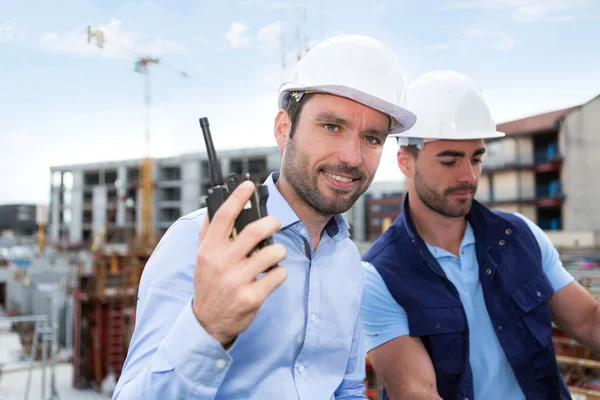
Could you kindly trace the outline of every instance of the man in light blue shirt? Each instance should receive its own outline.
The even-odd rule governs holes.
[[[401,132],[414,124],[415,116],[404,108],[404,74],[396,56],[385,44],[373,38],[357,35],[339,35],[318,45],[298,64],[290,81],[282,86],[279,99],[280,110],[275,120],[275,138],[282,151],[281,171],[270,175],[265,184],[270,192],[267,202],[268,216],[250,224],[230,242],[229,237],[235,218],[246,204],[254,188],[250,181],[241,184],[208,222],[204,209],[180,218],[165,234],[146,266],[140,284],[135,329],[125,364],[112,399],[303,399],[364,399],[365,351],[359,315],[363,284],[359,253],[349,238],[349,228],[342,215],[370,185],[379,163],[384,141],[390,132]],[[275,243],[247,257],[256,244],[272,234]],[[377,74],[373,74],[372,65],[377,65]]]

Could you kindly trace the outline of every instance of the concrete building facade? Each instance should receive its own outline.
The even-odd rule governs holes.
[[[588,102],[578,106],[499,124],[498,130],[507,133],[506,137],[488,141],[484,167],[477,198],[492,208],[521,213],[549,232],[567,232],[596,235],[600,230],[600,210],[596,207],[600,200],[600,189],[596,175],[600,167],[600,95]]]
[[[141,159],[51,167],[51,194],[48,226],[50,243],[69,245],[88,245],[103,229],[107,221],[109,228],[120,228],[132,237],[141,231],[140,172]],[[153,221],[155,232],[163,234],[176,219],[204,206],[204,200],[210,185],[208,166],[208,158],[205,152],[171,157],[153,159]],[[224,177],[233,172],[239,174],[250,173],[256,182],[262,182],[270,172],[279,169],[280,160],[279,147],[269,147],[222,151],[218,152]]]

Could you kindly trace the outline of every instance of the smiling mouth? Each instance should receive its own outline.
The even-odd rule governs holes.
[[[354,181],[357,178],[351,178],[345,177],[338,175],[333,174],[326,172],[325,173],[326,175],[331,178],[337,181],[347,183]]]

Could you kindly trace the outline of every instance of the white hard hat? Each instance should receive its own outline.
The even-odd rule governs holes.
[[[416,116],[406,109],[406,96],[407,84],[404,70],[395,52],[382,41],[366,35],[342,34],[325,40],[310,50],[298,63],[294,69],[289,80],[280,87],[278,106],[283,109],[293,92],[323,92],[346,97],[390,116],[392,120],[391,133],[400,133],[412,127],[416,120]]]
[[[496,138],[505,136],[505,134],[496,130],[496,125],[492,117],[488,101],[484,93],[470,77],[458,72],[442,70],[424,74],[409,85],[407,93],[407,107],[417,115],[418,121],[410,130],[401,134],[389,135],[398,137],[401,145],[418,144],[432,140],[463,140]]]

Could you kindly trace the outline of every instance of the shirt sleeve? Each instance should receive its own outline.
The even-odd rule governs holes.
[[[385,283],[380,275],[371,263],[362,261],[365,281],[364,288],[363,300],[361,308],[361,318],[367,352],[397,337],[409,334],[409,327],[406,313],[402,306],[397,303],[389,291]]]
[[[168,399],[191,398],[207,400],[214,398],[232,362],[231,358],[218,341],[208,334],[196,319],[192,309],[193,287],[193,275],[198,245],[199,226],[193,220],[183,219],[176,222],[165,235],[146,264],[140,283],[138,303],[136,309],[136,325],[121,375],[113,395],[113,400],[138,399]]]
[[[563,265],[558,252],[548,236],[538,225],[534,223],[522,214],[517,213],[515,214],[525,221],[536,239],[540,248],[542,258],[543,270],[547,277],[555,292],[561,289],[574,280],[574,277],[567,271]]]
[[[360,310],[359,311],[355,323],[350,355],[347,366],[344,378],[335,393],[335,400],[344,400],[367,399],[365,393],[366,389],[363,383],[366,377],[366,363],[364,339],[360,319]]]

